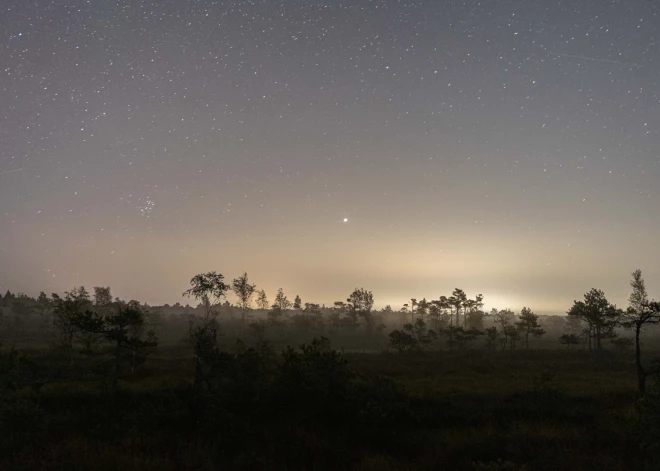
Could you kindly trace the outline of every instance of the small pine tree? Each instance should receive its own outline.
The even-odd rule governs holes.
[[[539,316],[533,313],[530,308],[523,307],[520,314],[519,321],[515,323],[518,328],[525,335],[525,348],[529,348],[529,338],[530,334],[537,338],[545,334],[545,330],[538,324],[538,318]]]

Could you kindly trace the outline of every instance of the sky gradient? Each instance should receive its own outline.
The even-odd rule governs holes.
[[[563,313],[592,286],[603,289],[613,302],[625,305],[631,271],[641,268],[651,297],[660,297],[660,130],[660,6],[645,1],[322,1],[99,1],[31,2],[8,0],[0,8],[0,290],[61,292],[77,285],[110,285],[115,295],[155,303],[176,302],[194,274],[215,269],[230,279],[244,272],[273,299],[277,287],[306,301],[330,304],[360,286],[373,291],[377,306],[398,307],[412,297],[434,299],[459,286],[469,294],[484,293],[486,306],[517,309],[527,304],[539,313]]]

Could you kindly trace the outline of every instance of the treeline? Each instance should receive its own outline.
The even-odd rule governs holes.
[[[115,358],[113,380],[115,384],[126,355],[132,368],[142,360],[151,347],[157,345],[159,337],[175,343],[193,343],[196,354],[207,344],[216,345],[221,335],[256,343],[273,342],[305,341],[314,336],[326,336],[341,345],[341,340],[353,338],[358,345],[375,351],[392,348],[400,352],[430,350],[484,348],[490,350],[514,350],[520,347],[528,348],[551,331],[553,342],[568,348],[579,345],[592,351],[601,351],[607,343],[617,350],[635,349],[640,393],[645,392],[645,379],[650,373],[642,364],[641,335],[645,327],[660,322],[660,304],[649,300],[640,269],[633,272],[628,309],[621,309],[609,302],[602,291],[593,288],[567,310],[567,316],[539,316],[526,306],[518,314],[508,309],[483,311],[483,294],[470,299],[461,288],[434,300],[412,299],[396,312],[389,306],[375,311],[373,292],[358,287],[343,301],[336,301],[332,307],[303,301],[297,294],[292,302],[280,288],[270,304],[265,290],[258,290],[245,273],[227,283],[223,275],[216,272],[200,274],[191,279],[191,288],[182,294],[195,301],[195,306],[177,304],[152,307],[134,300],[128,302],[112,297],[110,287],[94,287],[92,294],[82,287],[49,297],[43,292],[36,298],[9,292],[0,297],[0,341],[9,339],[14,345],[46,338],[68,354],[72,363],[75,350],[89,355],[102,349]],[[233,292],[237,301],[233,304],[226,299]],[[635,336],[619,335],[630,330]]]

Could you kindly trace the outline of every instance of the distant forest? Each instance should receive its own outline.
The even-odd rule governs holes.
[[[195,275],[183,295],[190,298],[193,304],[153,306],[134,300],[127,301],[112,297],[110,287],[94,287],[91,294],[84,286],[76,287],[62,295],[40,293],[36,299],[21,293],[15,294],[8,291],[0,299],[0,341],[9,346],[36,347],[47,343],[71,352],[78,350],[89,355],[109,341],[100,325],[128,312],[134,317],[113,328],[126,330],[126,349],[145,352],[158,344],[200,343],[209,332],[213,332],[213,345],[234,340],[264,342],[284,345],[322,336],[332,339],[333,345],[351,351],[374,352],[391,349],[400,352],[437,350],[462,351],[471,349],[506,350],[537,348],[580,348],[597,351],[607,348],[623,352],[635,349],[639,388],[643,394],[648,373],[641,362],[642,331],[660,322],[660,303],[650,301],[640,269],[632,273],[630,303],[626,310],[610,304],[602,290],[592,289],[567,309],[566,316],[539,316],[526,306],[518,314],[508,309],[483,311],[484,297],[480,293],[472,299],[459,287],[435,300],[412,299],[397,311],[388,306],[375,311],[372,291],[357,287],[344,301],[336,301],[332,307],[304,301],[297,294],[292,300],[279,288],[271,302],[266,293],[249,280],[247,272],[227,283],[222,273],[212,272]],[[237,301],[231,304],[226,296],[232,292]],[[658,332],[654,329],[647,334],[657,337]],[[141,356],[134,352],[135,361]]]

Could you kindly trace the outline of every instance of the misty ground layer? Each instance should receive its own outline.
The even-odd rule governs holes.
[[[647,399],[645,412],[636,401],[635,380],[629,353],[546,350],[503,352],[474,351],[327,355],[313,352],[274,356],[270,367],[261,371],[246,350],[222,357],[227,371],[218,390],[202,399],[202,415],[195,426],[191,420],[189,394],[194,362],[184,348],[162,346],[121,382],[118,394],[103,392],[103,360],[80,356],[61,378],[37,391],[26,386],[3,397],[0,421],[3,439],[0,445],[0,470],[78,470],[319,469],[396,470],[432,469],[483,470],[553,470],[564,469],[631,470],[657,465],[653,453],[659,437],[639,432],[653,411],[655,395]],[[28,355],[44,366],[64,361],[51,351],[46,357],[34,352]]]

